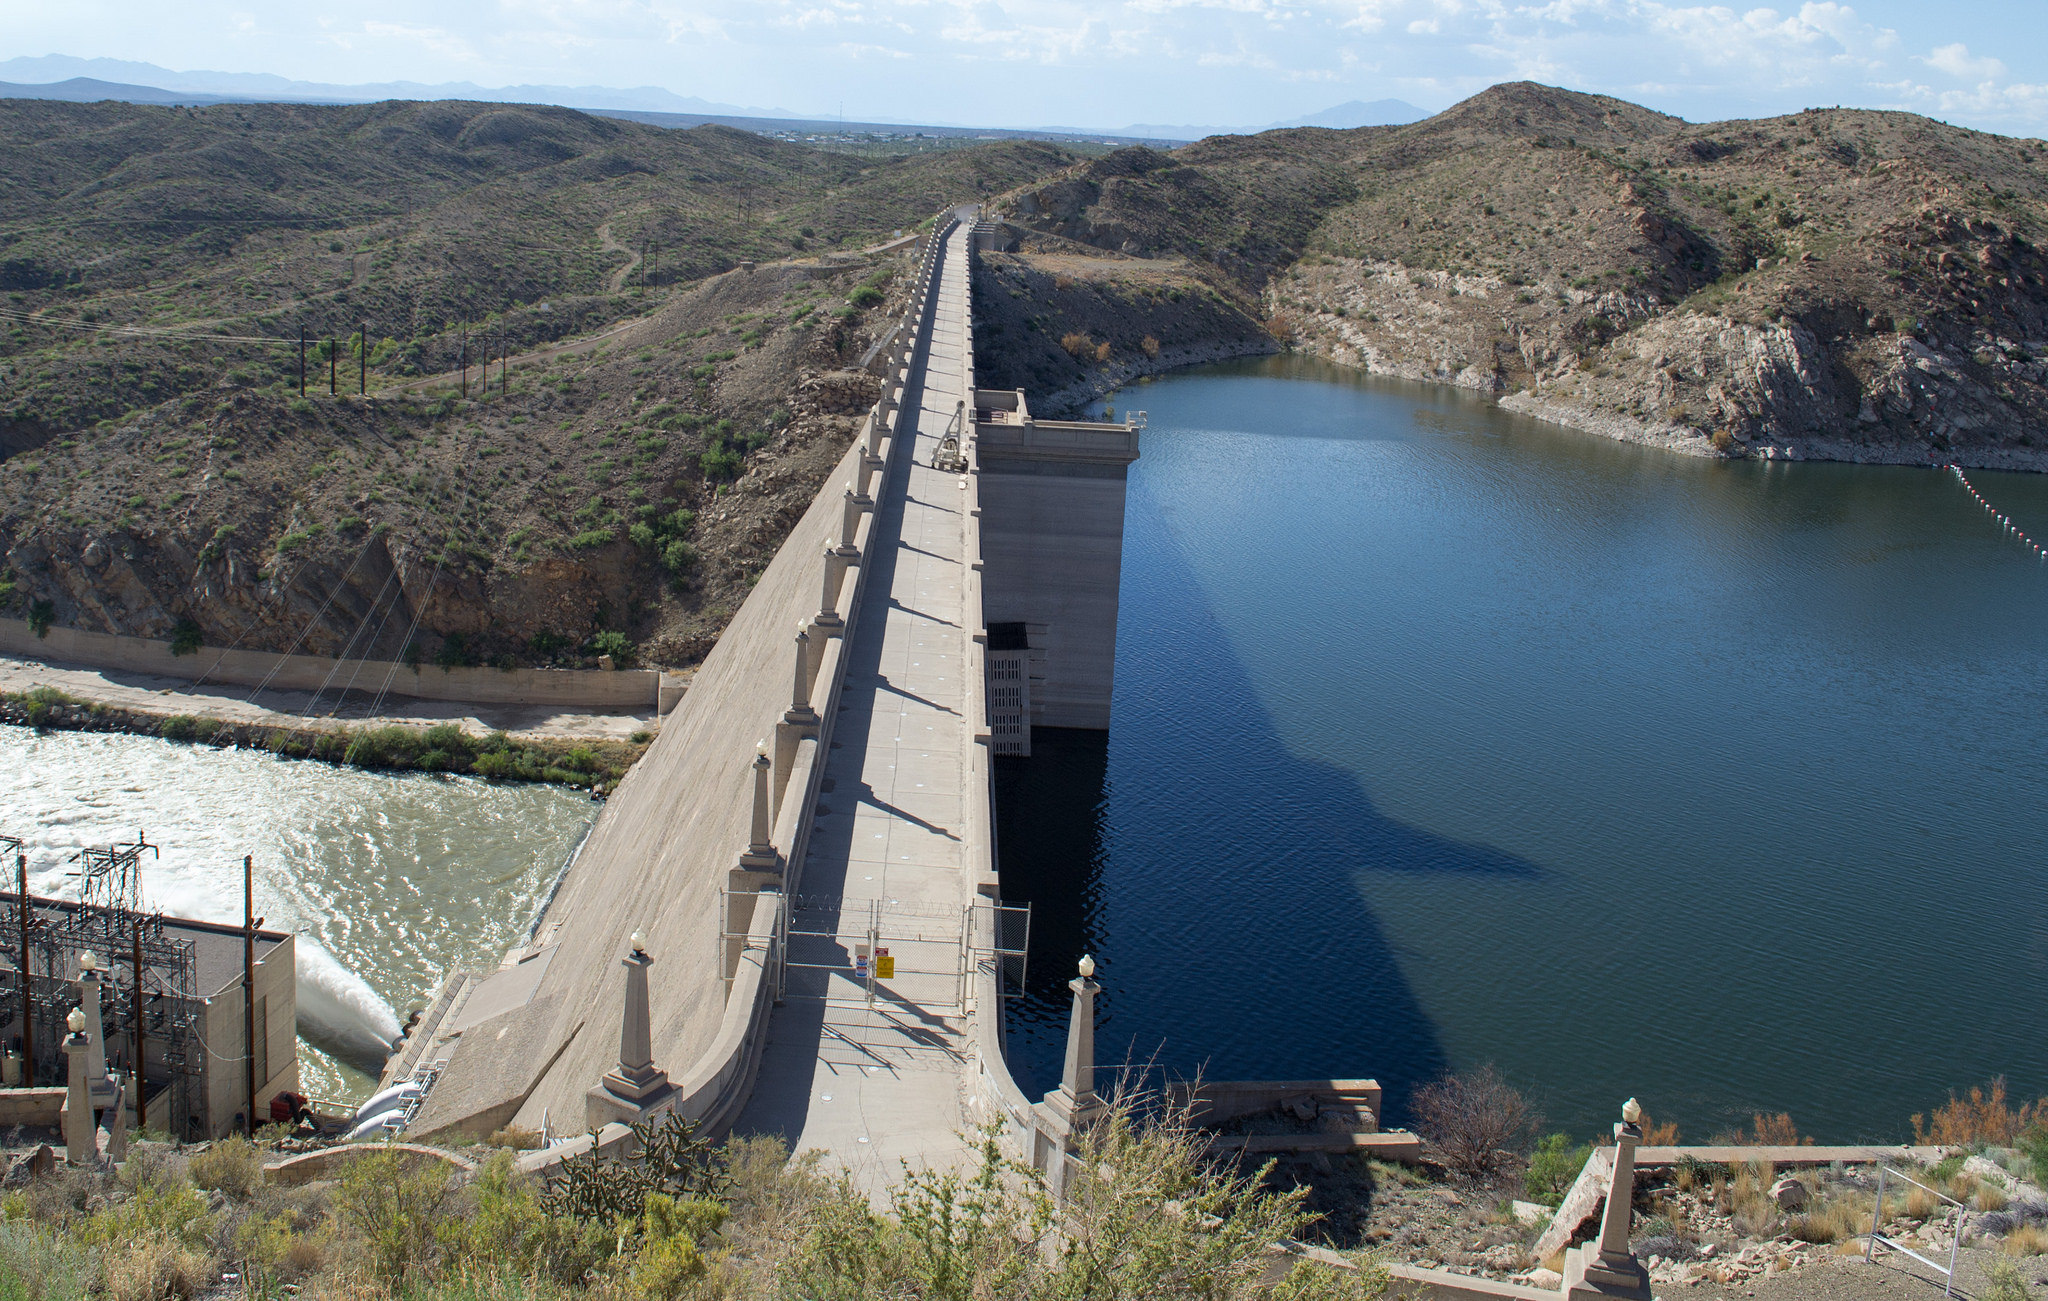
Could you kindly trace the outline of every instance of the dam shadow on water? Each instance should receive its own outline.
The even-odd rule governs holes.
[[[1546,873],[1526,859],[1416,829],[1383,815],[1352,772],[1290,752],[1176,543],[1135,484],[1127,532],[1112,729],[1108,733],[1036,728],[1031,758],[998,760],[994,779],[1003,897],[1034,905],[1026,992],[1009,1007],[1010,1069],[1033,1099],[1059,1084],[1075,964],[1085,951],[1098,962],[1097,1083],[1106,1087],[1121,1068],[1151,1069],[1168,1078],[1261,1079],[1373,1077],[1385,1087],[1389,1122],[1401,1123],[1406,1098],[1450,1064],[1437,1030],[1404,976],[1402,957],[1360,892],[1360,869],[1536,882]]]

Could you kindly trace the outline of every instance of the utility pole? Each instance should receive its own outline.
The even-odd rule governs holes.
[[[359,359],[359,394],[366,396],[367,358],[369,347],[367,332],[367,323],[363,322],[360,326],[359,333],[360,342]]]
[[[143,997],[144,984],[142,954],[141,925],[138,919],[133,927],[132,971],[133,975],[132,993],[136,1127],[139,1132],[146,1127],[145,1040]]]
[[[461,392],[464,399],[468,397],[467,382],[467,356],[466,325],[462,328],[460,349],[461,367]]]
[[[34,1085],[34,1067],[31,976],[30,971],[30,901],[28,891],[25,853],[17,853],[17,862],[19,897],[19,928],[23,1062],[23,1085],[30,1087]]]
[[[247,1130],[252,1138],[257,1129],[256,1098],[258,1083],[256,1072],[256,1004],[253,984],[255,934],[259,922],[253,914],[253,856],[245,855],[244,865],[245,871],[244,987],[245,999],[245,1070],[247,1097]]]
[[[306,396],[306,340],[304,328],[302,324],[299,329],[298,348],[298,371],[299,391],[302,399]]]
[[[337,376],[338,372],[338,342],[331,338],[328,342],[330,357],[330,397],[338,396]]]

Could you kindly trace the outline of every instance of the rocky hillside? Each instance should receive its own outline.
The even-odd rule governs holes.
[[[850,437],[876,383],[854,367],[901,302],[900,255],[858,253],[960,198],[1063,169],[1073,156],[1025,142],[895,160],[848,159],[710,126],[682,133],[554,109],[465,104],[179,109],[5,101],[0,109],[0,615],[220,645],[514,664],[576,662],[634,643],[645,661],[687,664],[707,648]],[[299,395],[300,327],[309,335],[306,396]],[[498,357],[486,395],[476,360]]]
[[[1128,149],[1005,194],[998,204],[1012,221],[1127,257],[1196,261],[1257,298],[1272,330],[1298,347],[1377,372],[1451,383],[1499,394],[1504,405],[1609,436],[1700,453],[2048,468],[2048,257],[2048,144],[1965,131],[1908,114],[1824,109],[1772,120],[1694,125],[1609,99],[1523,84],[1499,86],[1420,124],[1349,131],[1294,130],[1204,141],[1173,152]]]

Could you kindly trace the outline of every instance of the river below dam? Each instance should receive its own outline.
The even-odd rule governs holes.
[[[367,1095],[380,1042],[397,1035],[404,1012],[424,1001],[451,967],[492,968],[508,947],[523,941],[539,907],[599,810],[584,794],[552,786],[503,784],[450,775],[379,773],[143,737],[0,728],[0,831],[26,840],[32,893],[76,898],[73,858],[81,848],[133,841],[141,831],[160,853],[142,860],[144,905],[176,916],[241,923],[244,854],[254,858],[256,910],[270,929],[296,931],[302,1092],[347,1101]]]
[[[1695,1141],[1780,1110],[1824,1142],[1901,1138],[1951,1090],[2004,1074],[2028,1098],[2048,1087],[2048,566],[2000,530],[1951,473],[1903,468],[1697,460],[1556,429],[1445,388],[1381,381],[1304,360],[1276,358],[1185,371],[1114,396],[1151,417],[1129,488],[1113,722],[1108,734],[1038,732],[1033,757],[997,765],[1002,889],[1035,905],[1029,994],[1011,1010],[1012,1067],[1033,1096],[1057,1083],[1074,960],[1086,950],[1100,963],[1099,1058],[1218,1079],[1377,1076],[1395,1120],[1408,1091],[1444,1071],[1492,1063],[1560,1128],[1590,1139],[1632,1094]],[[2030,535],[2048,534],[2048,477],[1974,472],[1970,480]]]

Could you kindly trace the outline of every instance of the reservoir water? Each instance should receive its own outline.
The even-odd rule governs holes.
[[[1086,950],[1101,964],[1100,1058],[1216,1078],[1379,1077],[1398,1121],[1403,1094],[1442,1071],[1493,1063],[1561,1128],[1589,1138],[1631,1093],[1698,1142],[1761,1111],[1785,1111],[1824,1142],[1907,1137],[1907,1117],[1998,1073],[2028,1098],[2048,1089],[2048,567],[2003,534],[1949,473],[1901,468],[1696,460],[1528,422],[1454,391],[1370,379],[1298,359],[1269,359],[1187,371],[1115,396],[1151,416],[1129,489],[1113,725],[1108,735],[1039,732],[1034,757],[998,765],[999,844],[1005,897],[1035,902],[1030,991],[1011,1016],[1012,1066],[1033,1096],[1057,1082],[1073,961]],[[1973,482],[2031,535],[2048,535],[2048,476],[1972,473]]]
[[[474,778],[427,774],[384,774],[139,737],[54,732],[39,736],[25,728],[0,725],[0,831],[27,840],[32,893],[76,898],[72,859],[82,847],[133,841],[141,830],[161,855],[143,860],[144,903],[168,914],[241,923],[244,854],[254,857],[256,910],[270,928],[299,932],[298,990],[303,1090],[316,1098],[364,1097],[372,1080],[360,1067],[376,1060],[377,1041],[397,1035],[402,1013],[428,997],[450,967],[494,967],[506,948],[522,941],[540,905],[598,810],[580,793],[542,785],[494,785]]]

